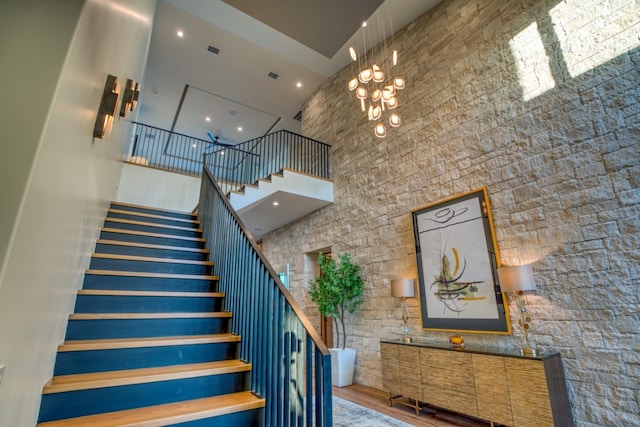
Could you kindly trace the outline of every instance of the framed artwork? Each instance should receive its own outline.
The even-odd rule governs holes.
[[[412,212],[413,229],[416,251],[423,329],[463,332],[511,334],[511,327],[506,299],[500,289],[497,277],[499,262],[486,187],[471,192],[455,196],[429,205]]]

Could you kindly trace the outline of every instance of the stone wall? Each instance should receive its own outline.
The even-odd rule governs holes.
[[[360,312],[348,318],[349,345],[358,349],[356,382],[381,389],[379,339],[398,337],[401,320],[400,308],[389,294],[389,280],[400,277],[417,277],[410,212],[432,202],[484,186],[488,188],[500,255],[503,264],[533,264],[538,292],[529,296],[533,338],[542,349],[561,351],[576,426],[638,426],[640,391],[640,322],[639,318],[640,238],[640,71],[640,8],[635,0],[474,1],[450,0],[438,6],[397,33],[388,43],[400,51],[399,73],[408,83],[399,98],[402,126],[378,140],[346,84],[357,70],[350,65],[328,81],[307,101],[303,111],[303,134],[332,144],[331,163],[336,203],[264,238],[264,252],[276,268],[290,264],[293,296],[317,319],[317,310],[305,295],[313,272],[310,253],[329,248],[335,253],[349,252],[363,268],[366,282],[365,302]],[[446,341],[449,333],[421,330],[419,299],[409,300],[411,333],[418,341]],[[521,337],[516,320],[513,335],[464,335],[465,342],[517,348]]]

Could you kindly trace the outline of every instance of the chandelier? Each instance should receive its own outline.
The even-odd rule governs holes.
[[[398,106],[398,91],[405,88],[405,82],[403,78],[399,77],[394,77],[388,78],[382,68],[375,63],[370,66],[366,65],[358,72],[357,77],[353,77],[348,84],[349,91],[355,92],[356,98],[360,100],[362,111],[366,113],[369,121],[374,122],[374,134],[381,139],[387,135],[386,121],[392,127],[399,127],[401,123],[400,116],[394,111]],[[398,55],[396,50],[394,50],[390,60],[391,64],[390,68],[397,64]],[[355,49],[352,47],[349,48],[350,55],[353,61],[357,61],[358,59]]]

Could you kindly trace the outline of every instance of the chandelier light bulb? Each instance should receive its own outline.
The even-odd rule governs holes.
[[[394,79],[393,84],[393,85],[395,88],[400,90],[405,88],[405,83],[404,79],[398,77]]]
[[[377,106],[370,106],[370,108],[369,113],[370,111],[369,120],[370,120],[374,121],[380,119],[382,112],[381,107],[376,105]]]
[[[349,50],[350,55],[353,61],[356,61],[357,59],[357,55],[355,49],[352,47],[350,47]]]
[[[401,123],[400,118],[397,114],[393,113],[395,114],[391,114],[389,118],[389,122],[392,127],[399,127]]]
[[[360,72],[358,77],[361,83],[368,83],[373,77],[373,70],[370,68],[366,68],[368,69],[363,70]]]
[[[392,97],[393,99],[394,94],[390,91],[385,88],[382,92],[382,97],[383,101],[388,102]]]
[[[396,97],[391,97],[387,102],[387,106],[389,109],[393,109],[397,107],[398,105],[398,101]]]
[[[379,89],[376,89],[372,92],[371,97],[371,98],[373,102],[377,102],[381,99],[382,93]]]
[[[358,83],[359,83],[357,78],[354,78],[349,81],[348,86],[349,91],[353,91],[354,90],[358,87]]]
[[[374,66],[373,75],[373,81],[376,82],[383,82],[385,77],[384,72],[381,70],[376,66]]]
[[[392,57],[392,61],[394,66],[397,64],[398,54],[397,55],[397,50],[394,50],[393,53]]]
[[[386,130],[385,126],[382,123],[378,123],[374,128],[374,132],[377,137],[382,138],[386,136]]]
[[[366,88],[362,86],[361,86],[356,89],[356,96],[357,98],[362,100],[367,98],[368,93]]]

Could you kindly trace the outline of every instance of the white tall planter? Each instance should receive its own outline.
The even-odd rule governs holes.
[[[342,387],[347,386],[352,384],[355,364],[356,350],[349,348],[342,349],[340,348],[330,348],[329,350],[331,355],[332,373],[332,382],[333,386]]]

